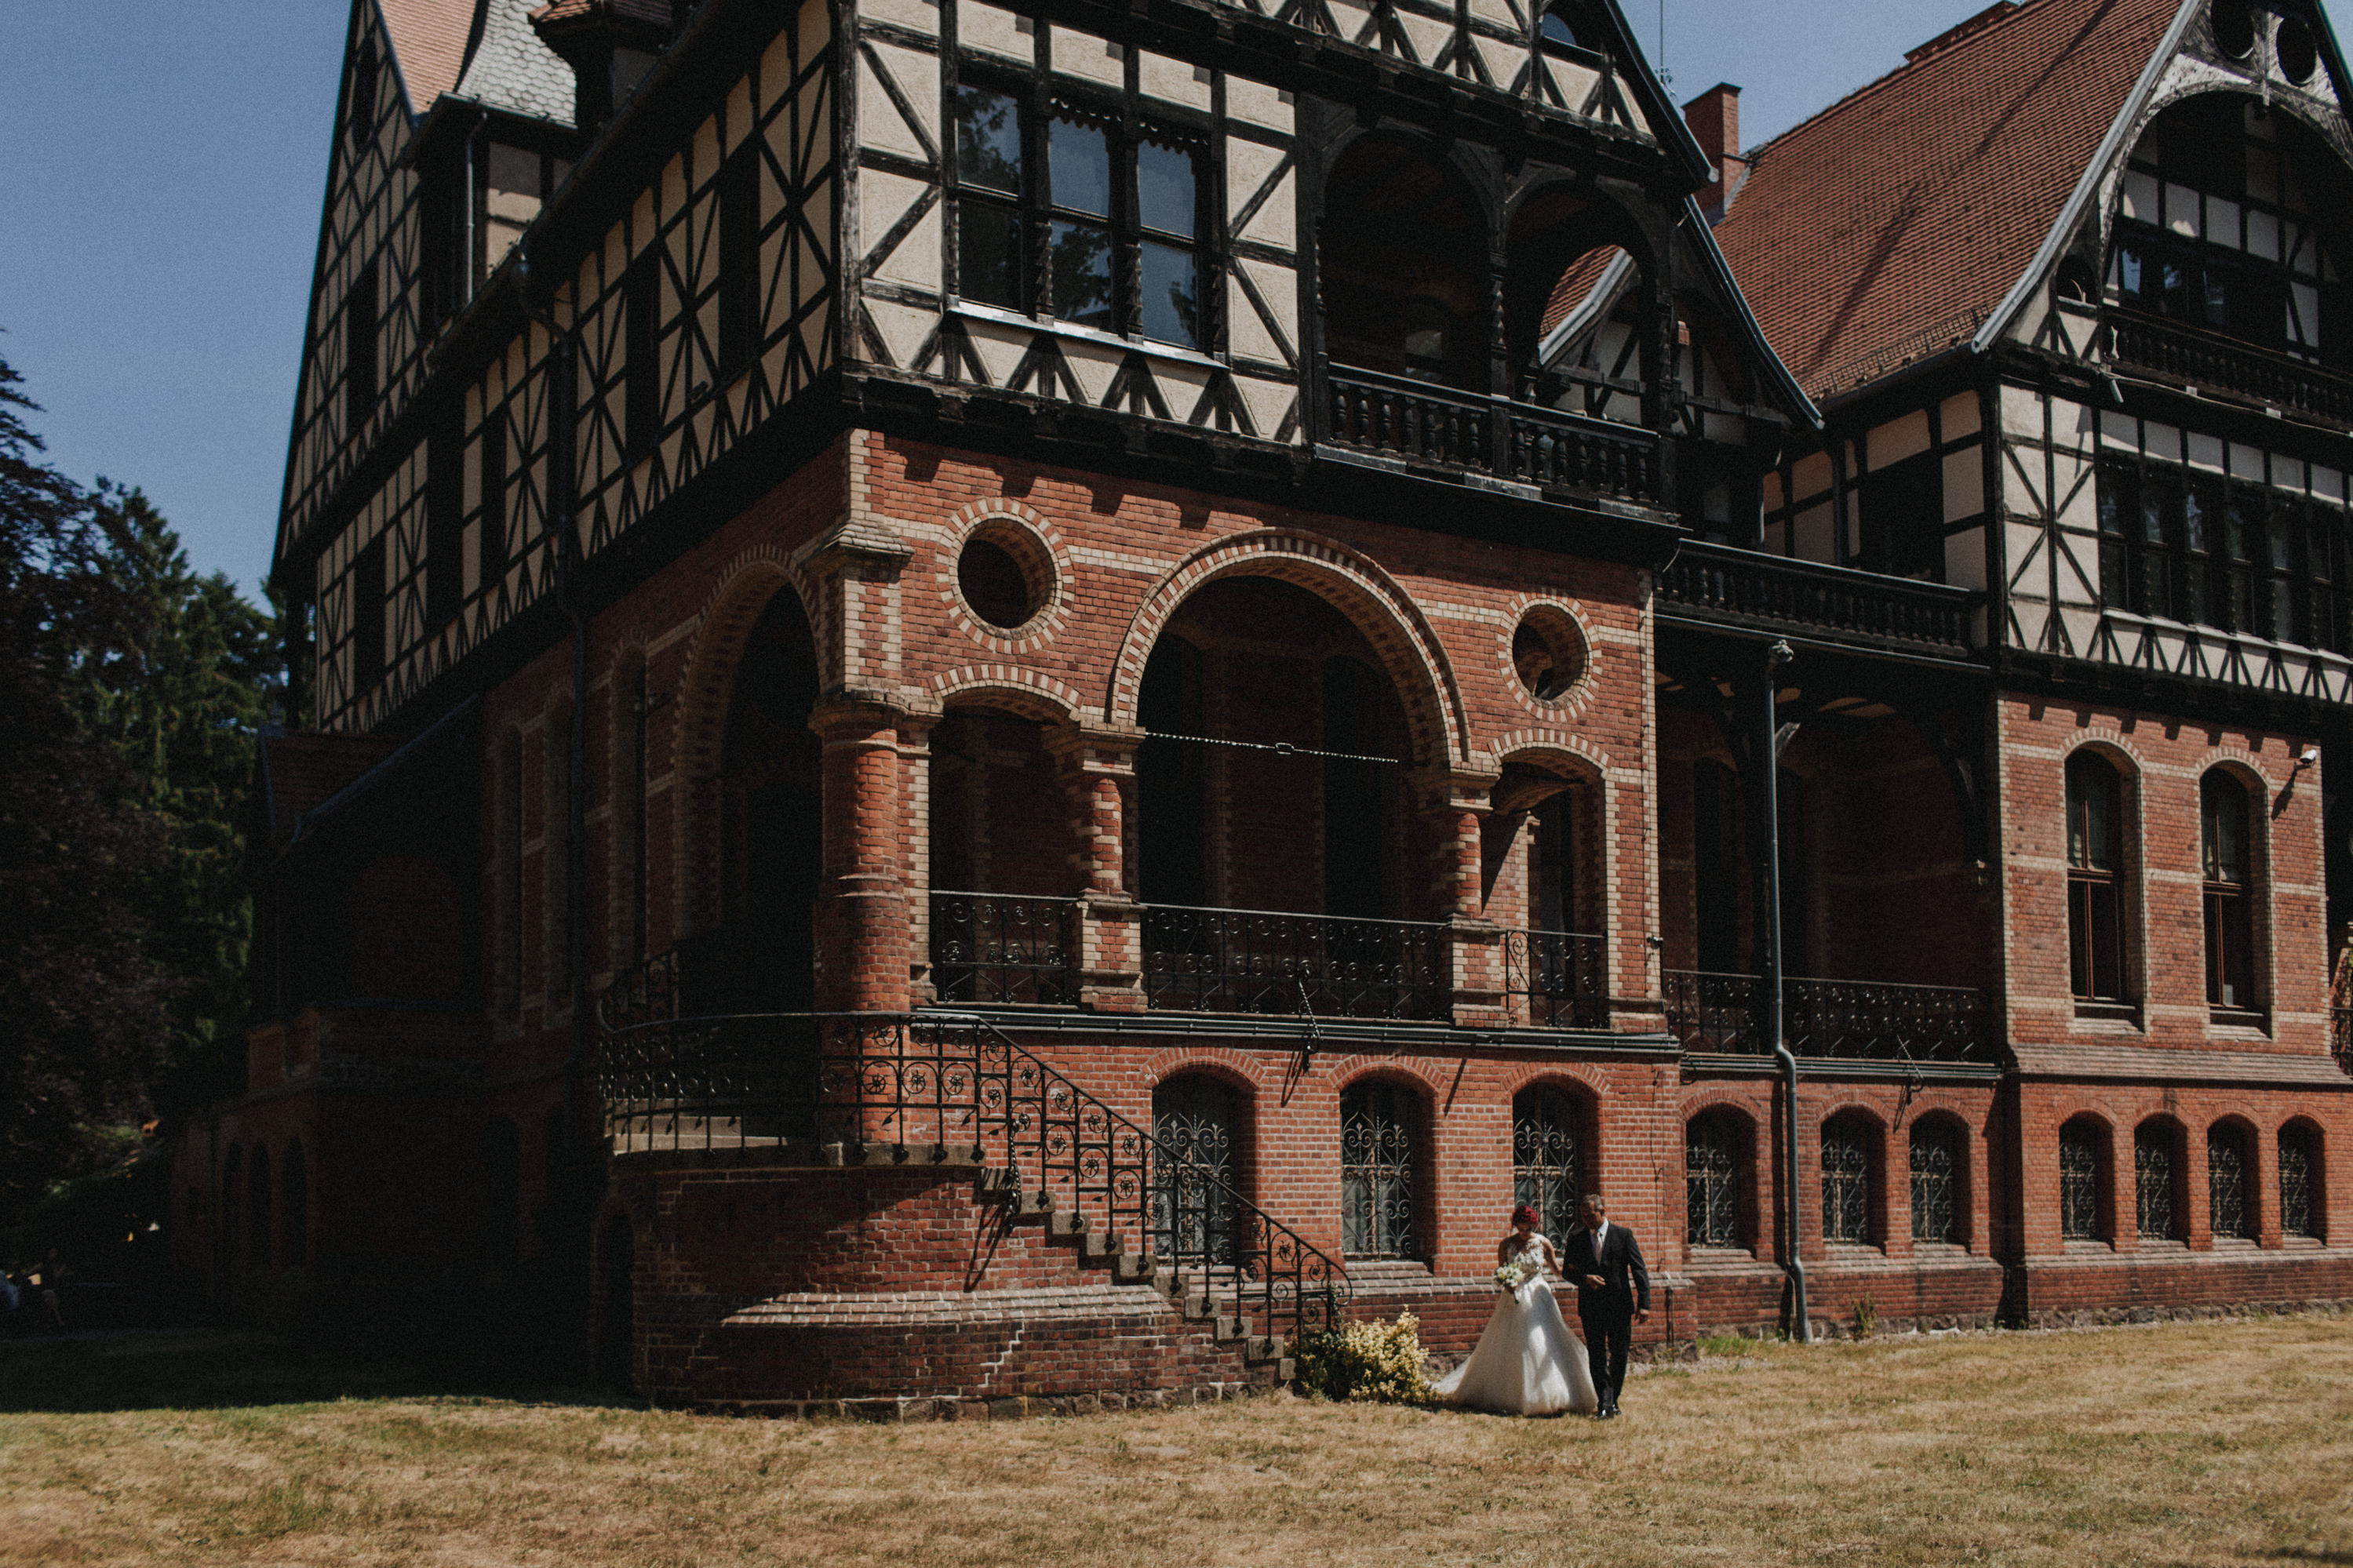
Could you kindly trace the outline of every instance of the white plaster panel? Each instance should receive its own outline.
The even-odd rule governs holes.
[[[1434,65],[1451,40],[1453,30],[1451,24],[1400,8],[1394,12],[1419,62],[1426,66]]]
[[[2179,427],[2157,421],[2145,421],[2143,426],[2143,448],[2148,456],[2178,463],[2182,460],[2182,433]]]
[[[1945,580],[1949,584],[1981,592],[1988,586],[1985,567],[1985,530],[1979,526],[1947,536],[1944,544]]]
[[[1795,521],[1795,542],[1793,553],[1799,558],[1824,563],[1835,563],[1835,526],[1832,508],[1823,505],[1810,509],[1799,514]]]
[[[1226,79],[1226,103],[1228,119],[1289,135],[1295,128],[1295,106],[1292,93],[1244,77],[1229,74]]]
[[[1035,60],[1034,23],[1029,18],[977,0],[958,0],[958,46],[963,48],[1009,57],[1027,63]]]
[[[2055,447],[2087,455],[2094,449],[2096,423],[2094,412],[2085,405],[2064,399],[2053,398],[2052,402],[2051,437]]]
[[[1377,47],[1377,37],[1369,26],[1371,14],[1369,10],[1348,0],[1331,0],[1328,7],[1337,35],[1345,40],[1363,43],[1369,47]]]
[[[860,171],[860,253],[869,254],[912,207],[933,188],[925,182],[870,168]],[[900,278],[907,268],[919,265],[908,254],[919,243],[913,234],[902,242],[878,269],[880,275]],[[940,253],[937,232],[934,226],[928,266],[929,287],[937,287]]]
[[[2007,569],[2014,580],[2021,568],[2037,556],[2044,542],[2044,528],[2038,522],[2014,521],[2004,523],[2004,542]],[[2038,576],[2021,584],[2021,592],[2040,592],[2042,580]]]
[[[1943,439],[1948,443],[1976,432],[1981,427],[1981,410],[1978,397],[1974,393],[1963,393],[1946,399],[1940,405],[1940,422]]]
[[[2260,481],[2265,478],[2264,454],[2261,448],[2237,443],[2230,443],[2228,449],[2228,471],[2235,478]]]
[[[1213,73],[1208,68],[1147,50],[1138,51],[1138,90],[1144,95],[1206,112],[1212,105]]]
[[[2096,489],[2091,481],[2091,462],[2064,453],[2054,453],[2052,462],[2054,501],[2063,526],[2090,530],[2096,528]]]
[[[2000,402],[2003,431],[2010,436],[2040,441],[2043,434],[2043,416],[2039,396],[2031,389],[2006,384],[2001,387]]]
[[[1088,404],[1100,406],[1107,395],[1125,352],[1108,345],[1078,339],[1065,339],[1059,346]]]
[[[1572,111],[1580,110],[1599,82],[1599,73],[1584,66],[1554,58],[1539,51],[1536,57],[1538,69],[1546,73],[1560,93],[1562,100]]]
[[[865,305],[895,364],[902,368],[912,365],[926,337],[940,319],[934,311],[870,298]]]
[[[1237,375],[1235,384],[1258,438],[1273,439],[1295,406],[1295,390],[1290,384]],[[1289,437],[1293,446],[1304,443],[1304,428],[1294,427]]]
[[[1029,331],[1011,328],[983,321],[968,321],[966,325],[969,337],[992,384],[1003,385],[1018,365],[1029,345],[1031,334]]]
[[[2344,494],[2344,475],[2337,469],[2316,464],[2309,470],[2310,489],[2316,494],[2341,500]]]
[[[1122,47],[1094,35],[1057,26],[1050,28],[1051,68],[1057,72],[1116,88],[1124,86],[1124,53]]]
[[[1227,145],[1227,212],[1229,223],[1258,191],[1283,157],[1280,149],[1238,139],[1229,139]],[[1262,204],[1247,227],[1236,236],[1289,248],[1296,245],[1296,201],[1290,174],[1286,174],[1280,187]]]
[[[2104,410],[2101,415],[2101,433],[2103,445],[2108,447],[2132,451],[2137,450],[2139,440],[2138,424],[2132,416],[2112,410]]]
[[[1269,362],[1281,362],[1282,353],[1238,281],[1229,279],[1226,285],[1228,292],[1227,313],[1229,350],[1234,355]]]
[[[1801,458],[1792,467],[1792,482],[1793,497],[1799,500],[1809,499],[1828,492],[1832,486],[1832,473],[1830,454],[1817,451]]]
[[[2097,610],[2072,604],[2061,608],[2062,625],[2072,650],[2078,655],[2088,653],[2096,635],[2099,618]]]
[[[1274,326],[1287,337],[1295,347],[1299,342],[1298,282],[1294,268],[1250,258],[1239,260],[1236,266],[1247,271],[1271,314]]]
[[[862,52],[859,55],[858,134],[862,146],[896,153],[919,162],[927,156],[925,148],[877,79],[873,66]],[[888,62],[894,79],[912,100],[920,104],[927,98],[937,99],[936,89],[925,93],[926,74],[935,82],[937,65],[923,57],[878,45],[871,47]],[[911,78],[903,63],[912,58],[923,67],[924,74]]]
[[[1985,510],[1983,453],[1980,447],[1974,447],[1947,454],[1942,460],[1945,520],[1949,523]]]
[[[2223,468],[2223,443],[2220,438],[2190,431],[2186,437],[2189,465],[2194,468],[2220,473]]]
[[[858,0],[860,15],[917,31],[936,36],[939,30],[939,7],[937,0]]]
[[[1866,447],[1871,467],[1874,469],[1888,467],[1927,450],[1930,444],[1928,418],[1926,410],[1915,410],[1896,419],[1874,427],[1869,432]]]
[[[1528,52],[1525,46],[1474,34],[1472,41],[1491,78],[1501,87],[1507,88],[1516,79],[1526,60]]]

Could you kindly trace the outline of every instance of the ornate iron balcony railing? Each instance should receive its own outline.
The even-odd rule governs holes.
[[[1533,1026],[1588,1029],[1607,1027],[1606,942],[1601,936],[1540,931],[1508,931],[1504,933],[1505,989],[1513,1013]]]
[[[1995,1060],[1989,999],[1985,992],[1969,988],[1794,978],[1783,982],[1783,1021],[1786,1044],[1795,1056],[1856,1059],[1989,1063]],[[1755,975],[1667,970],[1663,976],[1668,1028],[1689,1052],[1754,1055],[1765,1049],[1758,1018],[1764,984]]]
[[[1324,438],[1335,446],[1370,452],[1418,466],[1458,468],[1553,489],[1652,501],[1658,498],[1658,437],[1649,430],[1595,420],[1534,404],[1464,392],[1354,367],[1332,367],[1327,371],[1328,418]]]
[[[1903,579],[1687,540],[1659,577],[1657,592],[1662,618],[1705,625],[1735,625],[1869,647],[1886,647],[1952,657],[1969,654],[1974,610],[1983,596],[1967,589]]]
[[[2353,425],[2353,379],[2227,336],[2160,318],[2114,310],[2104,321],[2105,345],[2110,361],[2168,381],[2229,393],[2274,407]]]
[[[2331,1007],[2330,1048],[2338,1067],[2349,1076],[2353,1076],[2353,1008]]]
[[[596,1070],[610,1146],[616,1154],[693,1151],[758,1163],[842,1147],[845,1160],[881,1146],[908,1160],[933,1149],[965,1152],[984,1166],[1004,1172],[1019,1202],[1043,1196],[1083,1219],[1086,1234],[1119,1237],[1144,1268],[1177,1269],[1269,1336],[1295,1345],[1303,1332],[1336,1324],[1344,1313],[1349,1285],[1341,1265],[1149,1131],[1130,1121],[978,1017],[928,1014],[752,1015],[658,1021],[604,1028]],[[1193,1204],[1211,1203],[1230,1223],[1218,1227],[1170,1224],[1166,1190],[1180,1183]]]
[[[1306,1010],[1321,1016],[1419,1020],[1443,1020],[1450,1013],[1451,967],[1447,927],[1439,924],[1159,905],[1145,907],[1143,922],[1144,984],[1147,1007],[1158,1010],[1292,1015]]]
[[[937,999],[950,1003],[1069,1005],[1078,999],[1070,930],[1076,905],[1067,899],[935,890],[930,898],[932,977]]]

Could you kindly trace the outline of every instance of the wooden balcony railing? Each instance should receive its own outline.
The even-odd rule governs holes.
[[[1783,1034],[1791,1054],[1803,1057],[1897,1061],[1994,1063],[1997,1058],[1988,994],[1972,988],[1793,978],[1783,981]],[[1758,1019],[1763,982],[1749,974],[1669,971],[1663,974],[1668,1026],[1688,1051],[1715,1054],[1757,1054],[1765,1049]]]
[[[2353,379],[2233,338],[2162,318],[2113,310],[2104,321],[2103,336],[2107,357],[2114,363],[2168,382],[2231,394],[2273,407],[2314,416],[2341,424],[2353,425]]]
[[[1698,541],[1685,541],[1658,579],[1661,617],[1692,624],[1740,626],[1861,646],[1963,658],[1972,650],[1974,612],[1983,596],[1969,590],[1811,563]]]
[[[1537,405],[1461,391],[1358,368],[1335,366],[1327,371],[1328,420],[1322,438],[1334,446],[1374,453],[1419,467],[1461,469],[1554,489],[1651,502],[1659,498],[1658,437],[1649,430],[1595,420]]]

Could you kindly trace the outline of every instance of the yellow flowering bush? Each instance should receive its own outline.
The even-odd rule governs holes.
[[[1304,1335],[1296,1352],[1299,1384],[1307,1394],[1330,1399],[1421,1403],[1432,1398],[1431,1388],[1424,1371],[1424,1353],[1418,1338],[1419,1320],[1410,1312],[1402,1312],[1394,1322],[1350,1322]]]

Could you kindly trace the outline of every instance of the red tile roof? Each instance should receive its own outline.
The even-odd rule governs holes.
[[[476,8],[476,0],[377,0],[410,100],[411,113],[422,115],[440,95],[452,89],[459,80]]]
[[[1912,52],[1906,64],[1754,151],[1750,175],[1715,236],[1763,328],[1802,386],[1817,398],[1849,390],[1972,336],[2024,273],[2178,11],[2179,0],[2031,0],[2003,14],[1998,8]]]

